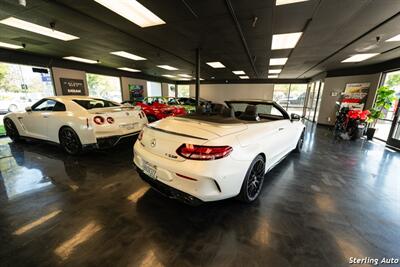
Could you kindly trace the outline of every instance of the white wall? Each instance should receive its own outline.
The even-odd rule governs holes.
[[[227,100],[238,99],[259,99],[272,100],[273,96],[273,92],[274,84],[200,84],[200,97],[211,101],[218,102],[223,102]],[[190,87],[190,95],[194,97],[195,95],[195,85],[191,84]]]
[[[346,84],[351,83],[363,83],[368,82],[371,84],[369,90],[367,102],[365,108],[368,109],[372,107],[375,96],[376,90],[379,84],[380,77],[380,73],[376,73],[378,74],[360,75],[351,76],[331,77],[325,78],[325,84],[323,94],[321,100],[320,110],[318,119],[318,123],[323,124],[330,125],[334,125],[336,117],[336,103],[340,96],[340,92],[344,91]],[[339,92],[338,96],[331,96],[332,92]]]
[[[145,80],[132,78],[126,77],[121,77],[122,93],[122,97],[123,101],[125,101],[129,100],[129,84],[136,85],[142,85],[144,89],[144,96],[147,96],[147,81]]]
[[[84,82],[85,94],[88,95],[88,88],[86,78],[86,72],[77,70],[67,69],[55,67],[52,68],[52,73],[55,86],[55,89],[56,95],[62,95],[62,90],[61,85],[60,78],[66,78],[83,80]]]

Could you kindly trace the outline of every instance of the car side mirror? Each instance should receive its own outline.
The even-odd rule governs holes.
[[[32,110],[31,106],[29,106],[24,109],[28,112],[31,112]]]
[[[293,113],[291,115],[291,121],[300,121],[301,117],[300,115]]]

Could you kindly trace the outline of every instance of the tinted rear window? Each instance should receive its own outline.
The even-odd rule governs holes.
[[[91,109],[101,108],[114,107],[120,106],[119,104],[107,100],[99,99],[75,99],[73,101],[82,107],[88,110]]]

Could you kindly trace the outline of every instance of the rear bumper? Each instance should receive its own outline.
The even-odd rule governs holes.
[[[175,199],[190,205],[197,206],[202,204],[204,202],[199,199],[191,195],[179,190],[169,186],[150,177],[143,172],[140,168],[136,168],[137,171],[140,177],[153,188],[162,194],[172,199]]]
[[[245,161],[237,161],[228,156],[227,158],[211,161],[201,161],[191,160],[179,161],[171,160],[148,151],[137,140],[134,147],[134,163],[137,168],[139,173],[143,171],[145,165],[149,164],[156,167],[156,180],[157,182],[198,199],[204,202],[220,200],[232,197],[238,195],[246,173],[250,163]]]
[[[110,148],[115,146],[121,142],[122,142],[131,138],[132,138],[140,133],[140,131],[136,131],[138,132],[128,133],[130,134],[112,136],[99,138],[96,139],[96,142],[97,143],[84,145],[85,148],[89,148],[104,149]]]

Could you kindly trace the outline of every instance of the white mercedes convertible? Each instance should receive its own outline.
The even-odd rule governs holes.
[[[26,111],[8,113],[4,118],[4,124],[7,135],[14,141],[24,138],[30,138],[39,139],[59,144],[63,147],[66,152],[70,154],[78,154],[86,147],[101,148],[112,147],[124,138],[132,136],[139,133],[143,126],[148,123],[147,119],[143,111],[137,107],[126,107],[112,101],[84,96],[57,96],[42,99],[30,107],[26,107]]]
[[[227,101],[225,106],[215,106],[213,114],[205,114],[200,110],[194,114],[182,117],[171,117],[145,126],[134,146],[134,163],[142,179],[158,190],[170,197],[174,198],[193,204],[224,199],[237,196],[241,201],[252,202],[257,198],[262,187],[265,173],[276,165],[289,153],[294,150],[300,152],[303,142],[305,126],[300,120],[300,116],[296,114],[289,116],[287,112],[275,102],[262,100],[242,101]]]

